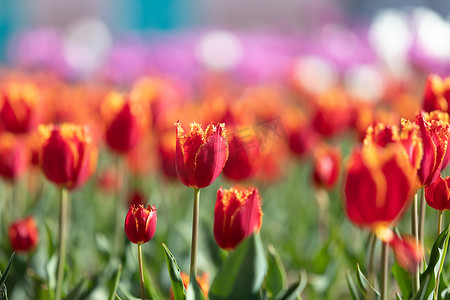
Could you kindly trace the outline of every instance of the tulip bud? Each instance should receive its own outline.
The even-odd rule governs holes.
[[[253,188],[248,189],[244,188],[233,188],[226,190],[220,188],[217,193],[217,197],[214,216],[214,236],[217,243],[220,247],[226,250],[234,249],[240,242],[253,233],[260,230],[262,223],[261,199],[257,189]]]
[[[125,219],[125,225],[124,229],[127,236],[130,241],[136,244],[146,243],[152,239],[155,233],[156,228],[157,216],[155,205],[151,206],[149,204],[146,208],[142,205],[137,206],[131,205],[129,210]]]
[[[196,277],[198,286],[199,286],[205,298],[207,298],[209,289],[209,274],[207,273],[203,273],[202,276],[198,276]],[[183,284],[186,289],[188,288],[189,280],[190,279],[188,274],[186,274],[182,271],[181,270],[180,274]],[[171,289],[170,299],[174,300],[173,290]]]
[[[314,154],[313,179],[313,181],[316,187],[322,187],[327,189],[331,189],[336,183],[339,177],[340,172],[341,168],[341,153],[339,148],[335,147],[331,147],[323,145],[323,146],[317,148]]]
[[[35,248],[39,238],[38,231],[35,221],[33,217],[28,217],[28,218],[16,221],[10,225],[8,232],[10,244],[14,251],[23,252],[31,251]]]
[[[46,126],[40,125],[38,129],[41,135],[41,158],[40,158],[42,169],[47,179],[59,185],[72,189],[81,185],[86,182],[93,173],[95,169],[97,161],[97,150],[93,143],[89,130],[85,127],[65,123],[59,126],[51,125]]]
[[[443,178],[440,175],[434,182],[425,188],[425,198],[429,206],[437,210],[441,211],[450,209],[450,176]]]
[[[203,130],[199,124],[191,123],[190,133],[186,134],[178,121],[176,132],[177,137],[176,146],[176,156],[175,160],[177,175],[181,182],[188,187],[197,188],[203,188],[208,186],[214,182],[223,169],[228,157],[228,143],[226,139],[226,132],[224,123],[216,125],[211,124],[207,126],[206,130]]]

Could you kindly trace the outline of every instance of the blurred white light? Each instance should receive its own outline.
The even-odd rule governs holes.
[[[240,41],[236,36],[229,32],[220,30],[216,30],[208,33],[200,39],[196,49],[196,58],[209,68],[222,71],[229,70],[237,66],[241,61],[243,54],[242,46]]]
[[[108,28],[104,22],[96,18],[90,17],[86,17],[73,22],[66,31],[64,37],[64,55],[67,62],[74,70],[83,75],[88,75],[97,69],[105,60],[111,48],[112,42],[112,38]]]
[[[385,60],[385,61],[394,73],[401,73],[405,67],[407,54],[412,44],[413,38],[408,22],[408,18],[403,11],[392,9],[387,9],[379,12],[375,17],[371,25],[369,35],[370,41],[375,50],[381,58]]]
[[[385,86],[382,76],[378,70],[374,66],[370,65],[361,65],[350,68],[346,73],[344,80],[345,87],[349,91],[351,95],[361,100],[374,101],[379,100],[382,95],[383,95]]]
[[[419,45],[426,53],[435,58],[440,59],[446,59],[450,58],[450,25],[434,11],[422,7],[416,9],[414,12],[414,22],[416,26]]]
[[[301,57],[295,62],[294,67],[294,79],[298,82],[300,82],[303,87],[310,92],[316,94],[322,93],[336,85],[337,81],[337,72],[335,68],[325,60],[318,56]]]

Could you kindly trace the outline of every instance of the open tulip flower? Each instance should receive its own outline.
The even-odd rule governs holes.
[[[214,215],[214,236],[217,243],[220,247],[226,250],[232,250],[243,240],[251,234],[260,230],[262,223],[261,199],[257,188],[232,188],[227,190],[220,188],[217,193],[217,197]]]
[[[69,189],[73,189],[80,186],[88,180],[95,170],[97,162],[97,149],[93,142],[90,132],[87,127],[79,126],[73,124],[65,123],[59,126],[53,125],[40,125],[38,129],[41,135],[42,146],[40,159],[43,172],[48,179],[56,184]]]
[[[226,137],[225,125],[223,123],[217,125],[209,124],[205,131],[198,123],[191,123],[190,132],[186,134],[178,121],[176,132],[177,139],[176,142],[176,166],[177,176],[183,184],[189,187],[200,189],[208,186],[214,182],[223,169],[228,157],[228,143]]]

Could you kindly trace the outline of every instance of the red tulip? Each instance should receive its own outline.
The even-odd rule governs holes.
[[[432,183],[439,175],[447,149],[447,145],[449,137],[449,125],[435,119],[431,119],[429,114],[423,112],[419,114],[418,113],[416,122],[419,126],[420,132],[420,136],[422,140],[423,150],[423,157],[421,161],[420,168],[418,171],[419,178],[422,186],[427,186]]]
[[[209,289],[209,274],[207,273],[203,273],[202,276],[196,276],[198,287],[199,285],[200,289],[205,297],[206,298],[207,298]],[[185,272],[181,271],[180,274],[183,284],[186,289],[188,288],[189,280],[189,275],[184,273]],[[173,291],[171,288],[171,292],[170,299],[174,299]]]
[[[136,244],[146,243],[152,239],[155,233],[156,229],[157,215],[155,205],[151,206],[149,204],[146,208],[142,205],[134,206],[136,205],[131,205],[129,210],[125,219],[125,225],[124,229],[127,236],[130,241]]]
[[[331,189],[336,183],[339,177],[340,172],[341,168],[341,152],[339,148],[322,145],[322,146],[317,147],[314,153],[313,178],[314,184],[318,187],[322,187],[327,189]]]
[[[450,96],[450,77],[442,78],[440,76],[433,74],[429,74],[426,80],[425,89],[423,99],[423,110],[427,112],[431,112],[437,110],[445,112],[450,113],[450,108],[449,104]]]
[[[393,238],[389,244],[393,249],[396,262],[402,267],[407,270],[412,274],[416,269],[423,257],[423,251],[422,247],[418,245],[416,239],[411,236],[403,236],[400,238],[395,234]]]
[[[434,182],[425,188],[425,198],[429,206],[437,210],[441,211],[450,209],[450,176],[443,178],[440,175]]]
[[[234,249],[243,239],[260,230],[262,223],[261,199],[257,189],[253,188],[248,189],[244,188],[233,188],[226,190],[220,188],[217,193],[217,197],[214,216],[214,236],[217,243],[220,247],[226,250]]]
[[[22,175],[28,165],[29,159],[26,147],[24,143],[19,139],[11,133],[5,132],[0,135],[0,175],[5,179],[14,181],[21,175]]]
[[[176,179],[177,175],[175,165],[176,140],[173,137],[173,132],[163,134],[161,138],[158,143],[158,151],[161,169],[164,175],[169,179]]]
[[[417,186],[414,170],[408,161],[408,157],[400,144],[394,143],[389,145],[385,148],[377,147],[373,145],[366,145],[362,148],[355,148],[346,167],[346,175],[344,183],[344,199],[346,213],[351,221],[359,226],[375,229],[380,226],[395,223],[404,212]]]
[[[229,143],[229,156],[227,161],[223,170],[223,174],[228,178],[234,180],[241,180],[246,179],[252,176],[254,172],[254,161],[257,154],[258,146],[255,142],[249,143],[242,138],[238,135],[233,135]]]
[[[186,134],[178,121],[176,132],[177,137],[176,144],[176,154],[175,161],[177,176],[184,185],[194,188],[203,188],[209,186],[218,176],[222,170],[228,157],[228,143],[226,137],[226,132],[224,124],[215,125],[211,124],[207,126],[206,130],[203,130],[199,124],[191,123],[190,133]]]
[[[36,125],[36,107],[38,99],[37,89],[33,84],[27,83],[10,83],[4,89],[2,94],[0,94],[0,118],[6,130],[16,134],[29,133]]]
[[[11,224],[8,231],[9,239],[12,249],[19,252],[25,252],[33,250],[36,246],[39,238],[38,231],[35,221],[33,217],[29,217],[25,219],[18,220]]]
[[[139,102],[130,100],[126,101],[123,95],[112,93],[107,99],[102,108],[104,114],[107,121],[106,134],[106,141],[109,147],[114,151],[121,153],[127,153],[137,145],[144,131],[147,121],[145,111]]]
[[[59,126],[51,125],[46,126],[42,125],[39,126],[39,131],[41,135],[42,144],[41,151],[41,163],[42,169],[47,179],[59,185],[72,189],[81,185],[86,182],[93,173],[96,167],[97,159],[97,150],[93,143],[89,130],[85,127],[65,123]]]

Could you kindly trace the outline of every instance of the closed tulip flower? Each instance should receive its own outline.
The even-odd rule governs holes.
[[[423,150],[423,156],[418,173],[421,184],[424,187],[430,185],[438,177],[442,167],[447,148],[449,136],[449,125],[434,119],[430,119],[430,115],[422,112],[423,113],[418,114],[416,122],[419,126],[420,130],[420,136],[422,140]]]
[[[314,154],[313,177],[313,181],[316,187],[322,187],[326,189],[331,189],[336,183],[339,177],[340,172],[341,168],[341,152],[339,148],[322,145],[316,149]]]
[[[14,251],[23,252],[27,252],[32,250],[36,247],[39,237],[37,226],[35,221],[33,217],[28,217],[28,218],[15,221],[15,222],[10,225],[8,232],[10,244]]]
[[[358,226],[364,227],[375,230],[380,226],[386,226],[390,224],[395,223],[405,210],[418,184],[417,183],[414,170],[408,161],[408,157],[399,144],[394,143],[389,145],[385,148],[376,147],[373,145],[367,145],[362,148],[355,148],[346,167],[346,174],[344,184],[344,199],[346,213],[351,221]]]
[[[144,207],[143,205],[131,205],[129,210],[126,216],[125,223],[125,232],[127,236],[130,241],[136,244],[141,244],[146,243],[152,239],[155,233],[156,228],[157,216],[155,205],[151,206]]]
[[[220,247],[226,250],[234,249],[241,241],[255,232],[259,231],[261,227],[263,214],[261,208],[261,198],[256,188],[233,188],[226,190],[220,188],[217,193],[217,197],[214,216],[214,236],[217,243]]]
[[[142,136],[147,124],[147,118],[145,110],[138,101],[126,100],[124,95],[116,93],[111,93],[103,105],[102,110],[106,123],[106,144],[114,151],[121,153],[127,153],[133,149],[138,143]]]
[[[97,149],[94,145],[90,132],[87,127],[78,126],[73,124],[65,123],[59,126],[51,125],[45,126],[40,124],[39,129],[42,143],[40,157],[42,169],[47,179],[58,185],[71,189],[78,187],[87,181],[94,171],[96,167],[97,159]]]
[[[450,108],[449,104],[450,96],[450,77],[442,78],[440,76],[433,74],[429,74],[426,80],[425,89],[423,99],[423,110],[427,112],[431,112],[437,110],[445,112],[450,113]]]
[[[191,123],[190,132],[186,134],[178,121],[176,132],[177,137],[176,144],[176,155],[175,162],[177,175],[181,182],[186,186],[198,189],[206,187],[213,183],[223,169],[228,157],[228,143],[226,137],[226,132],[224,124],[214,125],[210,123],[204,131],[199,124]]]
[[[433,183],[425,188],[425,198],[429,206],[437,210],[442,211],[450,209],[450,176],[443,178],[440,175]]]
[[[228,178],[234,180],[241,180],[246,179],[252,176],[255,170],[254,165],[254,161],[257,154],[258,146],[256,141],[249,142],[237,135],[233,135],[229,143],[229,156],[227,161],[223,170],[223,174]]]
[[[8,131],[17,134],[29,133],[31,130],[35,128],[37,120],[36,107],[38,100],[38,95],[36,87],[30,83],[10,83],[3,89],[3,93],[0,93],[0,117],[4,127]]]
[[[24,142],[11,133],[5,132],[0,135],[0,176],[4,179],[13,181],[23,174],[28,164],[29,158],[26,146]]]

